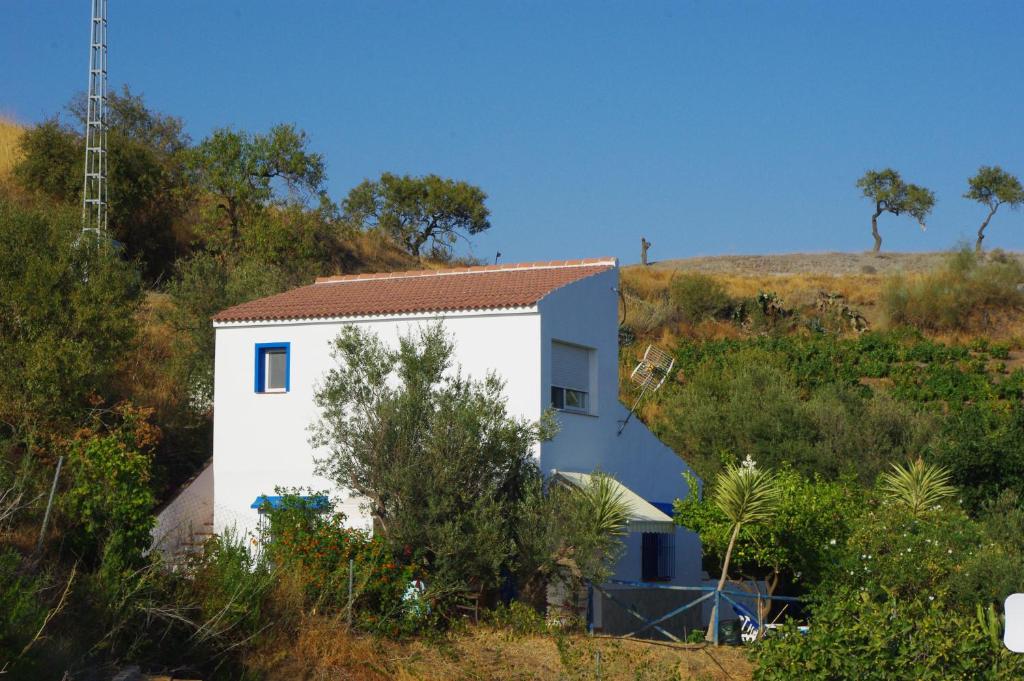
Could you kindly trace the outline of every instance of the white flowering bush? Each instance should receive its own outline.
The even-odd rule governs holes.
[[[788,679],[1024,679],[1024,656],[1014,656],[993,641],[975,615],[977,606],[1001,602],[1007,594],[1024,588],[1020,556],[994,541],[984,525],[973,520],[957,507],[930,510],[913,517],[901,503],[870,504],[852,523],[852,532],[843,540],[822,542],[822,549],[833,558],[809,597],[809,632],[800,635],[792,626],[753,649],[758,665],[754,678],[763,680]]]

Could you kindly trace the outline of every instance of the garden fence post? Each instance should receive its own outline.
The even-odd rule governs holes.
[[[348,582],[348,596],[347,619],[347,625],[349,629],[351,629],[352,621],[352,613],[353,581],[354,559],[350,559],[349,563]]]
[[[715,646],[719,645],[719,630],[721,591],[716,589],[714,599],[713,633],[713,643]]]
[[[64,457],[60,456],[58,460],[46,508],[36,549],[37,553],[41,550],[44,540],[52,505],[60,474]]]

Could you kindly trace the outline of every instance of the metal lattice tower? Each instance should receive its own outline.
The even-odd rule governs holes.
[[[91,0],[92,6],[86,128],[86,145],[82,213],[82,234],[90,233],[100,236],[106,236],[107,224],[107,115],[106,104],[107,82],[107,0]]]

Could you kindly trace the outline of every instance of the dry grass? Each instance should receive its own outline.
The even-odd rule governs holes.
[[[886,277],[878,274],[862,274],[840,275],[825,273],[804,273],[783,275],[767,274],[749,274],[742,271],[717,273],[713,275],[726,289],[731,296],[739,298],[751,298],[761,291],[772,291],[796,305],[812,304],[820,291],[840,293],[853,305],[873,305],[877,303]],[[625,288],[644,298],[658,297],[666,292],[676,271],[665,268],[641,267],[633,266],[622,269],[622,281]]]
[[[25,128],[11,120],[0,117],[0,180],[8,178],[19,156],[18,143]]]
[[[950,252],[908,254],[884,254],[880,257],[864,254],[797,254],[777,256],[724,256],[660,262],[651,266],[628,266],[621,270],[622,287],[626,298],[625,322],[638,336],[637,348],[653,343],[672,348],[683,338],[706,340],[743,337],[744,333],[736,324],[722,320],[706,320],[694,325],[680,321],[678,311],[670,302],[672,279],[682,272],[697,272],[710,275],[721,284],[732,298],[750,300],[760,292],[773,292],[781,298],[785,307],[812,313],[821,292],[843,295],[847,303],[864,317],[874,330],[889,327],[882,301],[886,287],[898,279],[914,286],[934,277],[949,264]],[[963,329],[922,328],[928,338],[947,343],[967,343],[981,335],[999,341],[1009,341],[1013,347],[1024,347],[1024,313],[1015,306],[996,306],[971,311]],[[1020,260],[1022,254],[999,254]],[[624,360],[623,369],[627,371],[633,367]],[[871,266],[877,271],[863,272]]]
[[[722,647],[682,646],[580,635],[516,637],[481,625],[438,641],[419,640],[399,642],[349,635],[341,623],[312,616],[300,626],[296,640],[269,647],[246,660],[252,669],[270,679],[313,681],[348,679],[355,681],[381,681],[388,679],[427,681],[471,680],[506,681],[582,679],[723,679],[746,680],[751,678],[752,668],[742,649]],[[595,673],[598,654],[600,658],[600,677]]]

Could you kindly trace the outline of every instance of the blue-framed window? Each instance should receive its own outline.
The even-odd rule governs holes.
[[[290,343],[286,342],[276,343],[258,343],[255,347],[255,392],[260,393],[287,393],[290,389]]]

